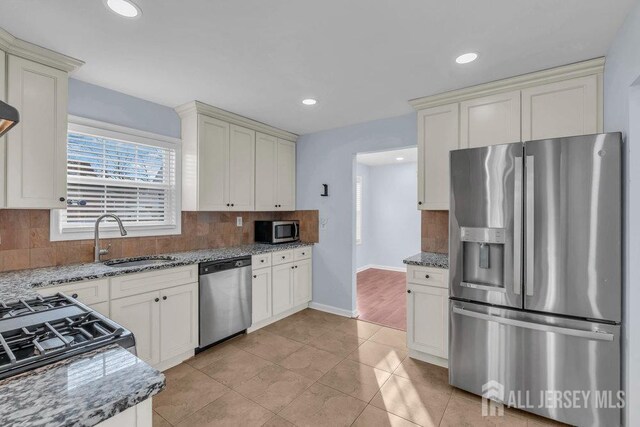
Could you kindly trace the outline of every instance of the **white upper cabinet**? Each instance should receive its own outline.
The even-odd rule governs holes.
[[[66,208],[66,159],[68,76],[66,72],[9,54],[8,61],[8,103],[20,112],[20,123],[7,134],[7,195],[7,208]]]
[[[295,135],[195,101],[176,108],[182,120],[182,209],[189,211],[267,211],[295,209]]]
[[[603,131],[602,118],[603,114],[602,81],[604,57],[592,60],[435,95],[410,101],[417,111],[418,149],[418,209],[435,210],[449,210],[449,151],[461,148],[472,148],[531,140],[597,133]]]
[[[470,148],[509,143],[520,141],[520,122],[521,118],[520,107],[520,91],[512,91],[504,93],[473,99],[460,103],[460,148]]]
[[[597,74],[584,77],[552,83],[522,90],[522,109],[523,113],[522,122],[522,141],[598,133],[602,129],[599,125],[598,78]]]
[[[435,210],[449,210],[449,151],[459,148],[458,130],[459,126],[459,107],[456,103],[422,110],[418,112],[418,169],[419,173],[418,192],[418,204],[420,209]]]

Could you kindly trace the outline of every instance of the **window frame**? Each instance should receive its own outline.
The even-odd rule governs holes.
[[[356,245],[362,245],[362,235],[363,217],[362,213],[363,193],[363,178],[361,175],[357,175],[356,178],[355,211],[356,216],[355,229],[355,239]],[[360,200],[358,200],[358,185],[360,188]],[[360,235],[358,239],[358,237],[358,231]],[[359,203],[359,209],[357,208]]]
[[[174,149],[176,162],[175,167],[175,211],[176,225],[158,225],[127,227],[127,237],[143,237],[177,235],[181,235],[181,197],[182,185],[181,181],[182,151],[182,144],[180,139],[90,119],[68,115],[67,138],[69,132],[76,132],[108,139],[112,139],[166,148]],[[50,241],[68,241],[93,239],[94,235],[93,226],[72,230],[61,231],[60,223],[62,209],[53,209],[50,216]],[[122,238],[116,224],[102,223],[100,227],[100,238]]]

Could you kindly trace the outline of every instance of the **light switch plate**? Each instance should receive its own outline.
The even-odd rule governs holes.
[[[240,216],[236,218],[236,223],[237,227],[242,227],[243,225],[243,218]]]

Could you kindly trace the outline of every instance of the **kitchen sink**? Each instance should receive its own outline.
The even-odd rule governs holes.
[[[169,261],[175,261],[178,259],[174,257],[145,257],[141,258],[122,260],[112,260],[104,262],[103,264],[110,267],[116,267],[123,268],[127,267],[144,266],[148,266],[160,264],[165,263]]]

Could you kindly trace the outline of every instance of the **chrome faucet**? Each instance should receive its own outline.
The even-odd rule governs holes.
[[[100,257],[109,253],[109,249],[111,245],[110,243],[107,248],[100,248],[99,237],[99,227],[100,223],[104,218],[109,217],[115,219],[118,224],[120,231],[121,236],[126,236],[127,232],[123,225],[122,221],[117,215],[108,213],[100,216],[96,219],[94,230],[94,261],[97,262],[101,261]]]

